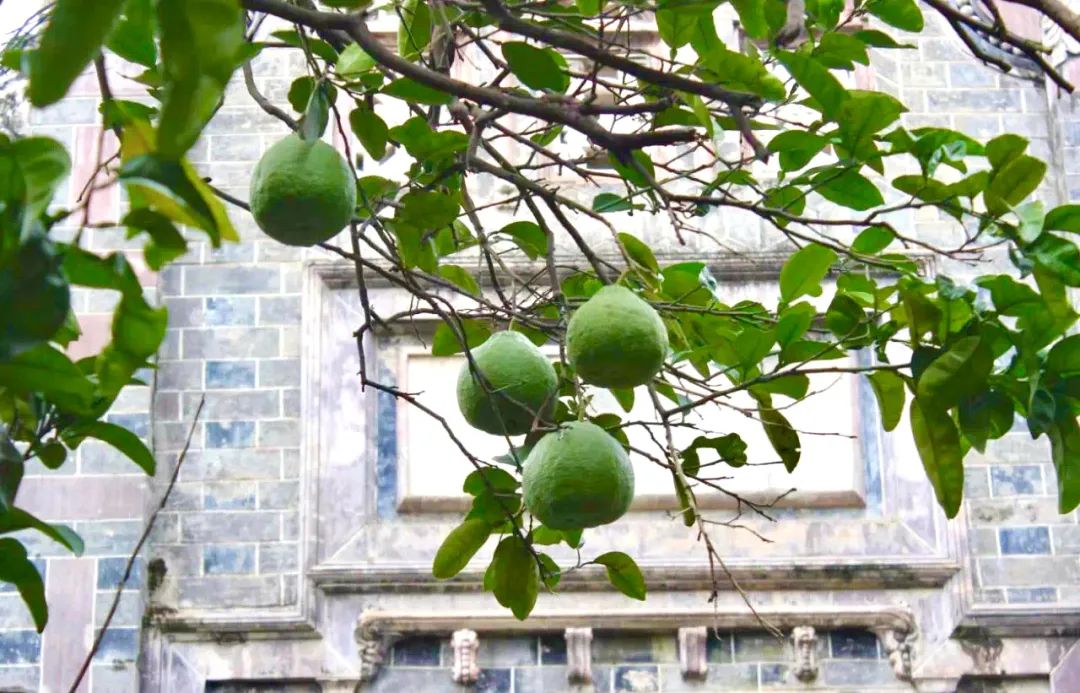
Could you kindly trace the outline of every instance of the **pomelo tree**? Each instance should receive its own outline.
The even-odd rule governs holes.
[[[985,63],[1009,67],[971,37],[984,36],[1042,68],[1044,78],[1067,90],[1042,45],[1012,31],[997,13],[961,13],[945,0],[596,0],[520,2],[503,0],[322,0],[56,0],[8,44],[2,64],[36,108],[58,103],[87,69],[100,81],[102,126],[119,136],[120,155],[100,161],[98,175],[69,209],[49,205],[70,167],[70,154],[58,140],[7,133],[0,144],[0,579],[16,584],[42,628],[47,616],[41,579],[12,531],[37,529],[78,553],[81,541],[69,528],[44,523],[14,505],[25,464],[34,459],[54,469],[87,437],[113,444],[151,474],[154,457],[131,431],[102,419],[121,389],[149,367],[164,335],[168,315],[146,301],[130,259],[92,253],[79,243],[96,186],[124,185],[131,207],[114,224],[144,241],[142,262],[154,271],[182,256],[193,233],[216,245],[238,240],[225,207],[248,205],[219,191],[184,158],[224,100],[230,80],[243,81],[256,104],[296,132],[256,180],[265,180],[310,157],[338,165],[314,140],[338,133],[348,170],[322,176],[306,200],[315,204],[342,178],[348,190],[328,195],[327,224],[348,226],[335,241],[304,212],[283,229],[279,183],[263,185],[255,216],[290,243],[313,244],[355,265],[366,316],[359,335],[420,314],[439,319],[430,347],[436,355],[465,354],[473,399],[499,395],[478,364],[491,334],[511,328],[536,344],[560,344],[555,391],[499,459],[480,459],[459,442],[474,506],[433,557],[436,577],[451,578],[487,541],[498,543],[484,583],[517,617],[527,617],[541,589],[556,589],[561,571],[603,564],[615,587],[640,599],[647,590],[632,556],[613,552],[593,557],[576,523],[545,525],[522,506],[522,463],[538,440],[546,458],[599,430],[626,447],[628,427],[643,426],[656,433],[653,449],[628,451],[634,465],[658,465],[669,472],[678,512],[715,569],[725,558],[708,536],[719,528],[696,499],[717,488],[716,465],[736,476],[750,455],[793,469],[800,464],[801,434],[784,413],[791,402],[813,397],[809,377],[827,372],[869,378],[885,430],[895,429],[905,412],[937,501],[950,518],[962,505],[964,458],[1023,421],[1033,437],[1049,437],[1062,513],[1080,505],[1080,337],[1068,336],[1077,316],[1067,294],[1080,284],[1080,205],[1049,207],[1036,199],[1047,168],[1016,134],[985,141],[943,127],[905,127],[903,102],[881,90],[851,88],[851,74],[877,55],[905,51],[930,18],[951,26]],[[667,345],[638,355],[607,382],[625,411],[646,398],[656,415],[645,423],[593,409],[592,397],[605,383],[575,372],[566,348],[630,355],[609,345],[620,325],[582,325],[567,343],[567,325],[580,305],[612,283],[659,316]],[[784,254],[777,300],[727,302],[709,265],[726,245],[710,218],[755,219]],[[95,355],[72,362],[64,350],[79,333],[68,299],[73,285],[118,291],[111,342]],[[738,432],[705,430],[683,446],[671,432],[741,393],[754,403],[742,411],[763,429],[772,451],[750,451]],[[285,105],[257,92],[250,65],[262,52],[302,51]],[[413,312],[378,316],[366,302],[365,280],[376,277],[413,296]],[[443,415],[369,372],[360,353],[360,381],[444,422]],[[1024,1],[1080,41],[1079,18],[1059,2]],[[916,237],[903,220],[914,211],[937,215],[950,229],[932,239]],[[122,60],[126,77],[146,86],[145,99],[118,99],[110,85]],[[583,547],[579,565],[559,566],[543,549],[560,542]],[[403,158],[400,175],[371,175],[359,163]],[[638,25],[658,32],[661,44],[647,51],[629,39]],[[548,512],[576,490],[558,486],[532,506]],[[608,509],[577,524],[619,516],[629,501],[612,496]],[[374,32],[377,18],[396,18],[396,41]],[[667,263],[669,247],[688,248],[695,256]],[[603,372],[610,363],[582,357],[582,368]],[[647,316],[627,321],[647,332],[659,323]],[[293,191],[305,179],[290,172],[280,185]],[[605,458],[624,477],[620,449]],[[768,510],[746,499],[748,512]]]

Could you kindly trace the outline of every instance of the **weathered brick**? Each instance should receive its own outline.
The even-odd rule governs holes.
[[[282,528],[281,539],[284,541],[294,541],[299,539],[300,531],[300,517],[298,512],[293,511],[291,512],[286,512],[282,514]]]
[[[1000,499],[981,499],[973,500],[968,503],[968,514],[970,522],[975,526],[998,525],[1047,524],[1061,522],[1056,499],[1019,497]]]
[[[272,481],[270,482],[260,482],[258,492],[258,505],[260,509],[294,509],[298,506],[299,498],[299,481]]]
[[[941,63],[929,62],[921,62],[919,63],[904,63],[901,68],[903,82],[904,86],[931,87],[946,86],[945,64]]]
[[[189,422],[176,422],[162,421],[154,424],[154,445],[156,451],[180,451],[187,441],[189,432],[193,425]],[[204,423],[196,423],[191,439],[191,449],[202,449]]]
[[[299,581],[297,575],[281,575],[281,599],[283,604],[295,604],[298,599],[298,591]],[[483,685],[478,680],[478,689]],[[484,677],[481,674],[481,679]]]
[[[180,358],[181,330],[177,329],[167,329],[166,333],[158,352],[158,358],[162,360],[175,360]]]
[[[156,387],[158,391],[203,390],[203,361],[164,361],[159,364],[157,372]]]
[[[300,410],[300,389],[285,389],[281,391],[281,407],[283,416],[289,418],[299,418],[301,413]]]
[[[998,82],[997,71],[983,66],[972,61],[949,64],[949,80],[952,87],[957,88],[979,88],[986,87],[991,88],[996,87]]]
[[[205,324],[214,326],[229,325],[253,325],[255,321],[256,299],[249,297],[207,297],[205,311]]]
[[[234,574],[246,574],[254,572],[255,564],[255,546],[248,544],[243,545],[209,545],[203,547],[203,569],[205,575]]]
[[[301,336],[299,327],[284,326],[276,329],[281,331],[280,354],[283,357],[299,357],[301,353]]]
[[[1053,587],[1033,587],[1031,588],[1010,588],[1006,590],[1006,598],[1009,603],[1049,603],[1057,601],[1057,590]]]
[[[276,119],[266,115],[257,108],[223,108],[215,116],[208,125],[205,132],[212,135],[247,133],[279,133],[283,135],[288,134],[288,128],[282,123]]]
[[[999,533],[1000,550],[1003,555],[1027,554],[1049,554],[1051,550],[1049,532],[1048,527],[1017,527],[1013,528],[1000,528]]]
[[[280,271],[275,267],[231,266],[187,266],[184,270],[185,274],[184,279],[185,294],[189,296],[217,296],[225,294],[244,294],[277,293],[281,284]]]
[[[35,626],[31,615],[21,597],[13,591],[0,592],[0,632],[20,629],[33,630]],[[4,680],[0,677],[0,687]]]
[[[191,578],[178,582],[178,605],[183,608],[208,607],[266,607],[280,604],[280,585],[277,576],[213,576],[201,578]]]
[[[256,243],[249,240],[241,240],[243,241],[224,244],[218,248],[207,248],[204,263],[209,264],[242,263],[250,263],[255,261]]]
[[[199,514],[186,514],[181,517],[181,539],[185,542],[252,542],[276,540],[280,535],[280,514],[276,512],[244,511],[218,511]]]
[[[253,446],[255,441],[255,421],[231,421],[229,422],[210,422],[206,424],[206,448],[244,448]]]
[[[1074,556],[1067,557],[1049,556],[1011,556],[996,558],[983,558],[978,560],[982,586],[992,587],[1003,586],[1011,587],[1042,586],[1049,584],[1074,584],[1080,581],[1080,564]]]
[[[279,392],[274,390],[265,391],[238,391],[232,392],[212,391],[205,393],[205,405],[203,411],[203,418],[209,420],[259,419],[279,417],[281,409]],[[182,408],[185,417],[191,417],[199,400],[197,393],[183,393]]]
[[[206,387],[210,389],[228,389],[251,388],[255,386],[255,379],[256,361],[208,361],[205,368],[206,376]],[[262,369],[261,362],[259,368]]]
[[[33,663],[39,661],[41,638],[34,630],[15,630],[11,631],[0,632],[0,663],[5,665]]]
[[[189,329],[184,331],[183,342],[183,354],[185,359],[214,359],[271,357],[279,355],[280,336],[277,328],[234,328],[198,329]]]
[[[115,590],[123,578],[127,566],[128,558],[124,557],[99,558],[97,568],[97,588]],[[143,568],[143,561],[138,557],[132,566],[132,571],[125,584],[125,589],[137,589],[142,580]]]
[[[1020,111],[1022,107],[1020,92],[1015,90],[954,90],[932,90],[927,93],[927,106],[931,112],[984,112]]]
[[[225,136],[213,136],[209,138],[210,144],[210,160],[215,161],[234,161],[253,162],[259,159],[262,152],[261,137],[256,134],[233,134]]]
[[[90,98],[66,98],[46,108],[30,110],[29,121],[31,125],[54,125],[93,124],[99,121],[98,100]]]
[[[289,572],[297,570],[299,559],[297,543],[273,543],[259,545],[258,553],[259,557],[259,573],[272,573]]]
[[[122,628],[110,627],[101,637],[99,650],[95,654],[94,660],[100,662],[135,661],[138,650],[138,636],[139,632],[137,628]]]
[[[264,421],[259,423],[258,443],[259,447],[297,447],[300,443],[300,421],[295,419],[288,420]]]
[[[256,508],[257,486],[254,482],[247,481],[241,482],[232,481],[221,483],[208,483],[203,486],[203,506],[209,510],[221,510],[252,509]]]
[[[1080,554],[1080,525],[1072,524],[1068,525],[1052,525],[1050,531],[1053,539],[1054,553],[1059,554]]]
[[[120,627],[127,626],[139,626],[145,605],[142,593],[137,590],[125,590],[122,594],[115,614],[112,623]],[[110,590],[99,590],[95,596],[95,625],[100,626],[104,621],[107,612],[114,597],[114,592]]]
[[[190,452],[181,473],[181,478],[185,480],[263,480],[278,479],[280,475],[280,452],[270,451],[239,449],[215,449]]]
[[[823,662],[821,677],[824,684],[834,686],[885,686],[896,683],[896,676],[889,662],[878,660],[835,660]]]
[[[981,139],[988,139],[1001,134],[1003,130],[1001,117],[995,114],[980,114],[978,115],[959,115],[954,117],[955,128],[973,137]]]
[[[300,386],[301,364],[300,359],[265,359],[258,362],[258,383],[260,387],[296,387]]]
[[[991,489],[993,497],[1002,497],[1022,495],[1041,495],[1043,491],[1043,481],[1040,467],[1036,465],[1012,465],[1008,466],[995,466],[991,468]]]
[[[300,473],[301,456],[299,450],[291,449],[282,450],[282,478],[287,479],[299,478]]]
[[[125,556],[129,554],[143,530],[143,524],[140,519],[125,520],[86,522],[76,523],[75,529],[82,536],[85,546],[84,556],[116,555]]]
[[[300,296],[291,296],[267,297],[261,297],[259,301],[258,320],[260,325],[295,325],[300,323],[301,300]]]
[[[180,397],[178,393],[157,393],[154,398],[153,409],[153,414],[156,420],[161,421],[178,420],[180,412]]]
[[[176,328],[201,326],[205,324],[204,299],[199,298],[171,297],[165,299],[164,303],[169,313],[169,326]]]

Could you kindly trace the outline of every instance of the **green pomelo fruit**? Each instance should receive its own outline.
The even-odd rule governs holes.
[[[347,162],[332,146],[320,140],[302,140],[298,135],[290,135],[273,145],[262,157],[253,170],[250,188],[250,208],[257,224],[267,235],[284,244],[296,246],[311,246],[332,238],[349,222],[354,212],[356,201],[355,181]]]
[[[551,363],[524,335],[509,330],[494,335],[472,352],[476,366],[486,381],[487,388],[471,373],[468,362],[462,366],[457,385],[457,395],[459,407],[467,422],[475,428],[496,435],[517,435],[529,432],[538,414],[540,422],[548,419],[557,397],[557,376]]]
[[[535,445],[524,463],[522,481],[524,501],[531,514],[550,528],[563,530],[589,528],[613,522],[627,512],[634,497],[634,472],[626,452],[616,440],[600,427],[588,422],[571,422],[559,430],[547,434]]]
[[[628,388],[648,383],[662,367],[668,351],[667,330],[658,313],[647,303],[627,288],[610,284],[602,288],[576,311],[569,322],[566,335],[566,345],[568,360],[583,381],[590,384],[610,388]]]

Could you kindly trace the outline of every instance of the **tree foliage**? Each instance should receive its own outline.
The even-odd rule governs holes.
[[[155,270],[185,253],[187,228],[216,244],[237,240],[222,203],[243,205],[204,181],[184,157],[224,100],[229,80],[243,78],[255,103],[311,140],[331,129],[354,134],[358,206],[344,242],[323,247],[357,266],[360,283],[373,275],[413,295],[415,309],[392,317],[368,312],[361,336],[386,321],[436,316],[433,354],[468,353],[507,325],[538,343],[561,341],[571,311],[605,284],[622,283],[660,310],[672,349],[666,368],[648,387],[611,392],[627,413],[638,398],[652,402],[656,420],[644,423],[594,409],[592,397],[562,358],[556,423],[589,418],[625,444],[632,426],[655,426],[655,450],[632,450],[638,462],[668,470],[684,523],[696,528],[712,566],[723,560],[707,535],[716,526],[697,505],[698,494],[722,487],[706,466],[743,467],[752,453],[795,469],[802,462],[800,434],[783,411],[810,396],[809,376],[820,373],[865,374],[877,398],[883,427],[892,431],[906,414],[937,500],[950,518],[962,505],[964,457],[1010,431],[1017,417],[1051,444],[1062,513],[1080,505],[1080,340],[1067,334],[1077,317],[1066,292],[1080,285],[1080,205],[1047,208],[1035,198],[1047,169],[1017,134],[985,141],[942,127],[904,127],[904,104],[886,92],[851,88],[851,74],[876,54],[910,49],[908,32],[923,31],[926,5],[956,27],[979,30],[933,3],[898,0],[740,1],[701,0],[536,2],[448,0],[390,2],[279,0],[57,0],[39,38],[10,47],[2,63],[23,72],[33,105],[55,104],[93,61],[103,90],[102,123],[121,139],[120,157],[100,163],[100,180],[124,185],[131,208],[116,224],[144,241],[144,264]],[[0,533],[36,528],[77,552],[80,544],[69,529],[39,522],[13,505],[25,464],[33,458],[54,469],[87,437],[113,445],[150,474],[154,459],[135,435],[101,419],[124,386],[136,382],[163,340],[166,312],[147,303],[132,263],[121,254],[95,255],[80,244],[93,184],[67,209],[49,205],[71,165],[63,145],[47,137],[0,139],[0,302],[9,307],[0,319]],[[454,439],[476,470],[464,484],[473,507],[434,556],[435,577],[452,578],[488,541],[496,548],[483,584],[520,619],[570,570],[601,564],[617,590],[644,599],[646,584],[632,557],[616,552],[560,567],[542,548],[560,543],[587,551],[587,537],[537,524],[521,506],[519,463],[543,430],[535,430],[495,460],[481,460]],[[706,221],[728,213],[758,221],[787,253],[775,302],[726,302],[710,265],[711,251],[668,263],[664,247],[724,248]],[[63,350],[79,333],[69,305],[72,286],[118,291],[111,341],[100,353],[73,362]],[[750,450],[737,432],[705,431],[681,448],[670,434],[705,409],[726,406],[741,392],[754,401],[744,412],[761,426],[773,451]],[[287,90],[291,113],[258,93],[249,64],[262,53],[302,50],[305,67]],[[16,583],[41,627],[46,619],[40,579],[19,541],[4,537],[1,578]],[[117,56],[138,67],[149,98],[136,102],[112,98],[105,62]],[[950,237],[932,242],[913,234],[905,220],[913,211],[932,212],[952,225]],[[506,185],[516,219],[492,225],[494,202],[476,203],[494,180]],[[642,215],[668,239],[654,246],[626,227]],[[421,403],[368,373],[360,353],[363,383],[415,406]],[[664,46],[650,54],[632,41],[635,26],[657,31]],[[391,179],[358,164],[392,157],[408,163]],[[376,13],[398,18],[396,42],[373,32]],[[604,241],[587,240],[584,227],[599,229]],[[856,352],[868,355],[859,366],[843,357]],[[456,77],[463,62],[479,77]],[[1003,29],[997,36],[1012,46],[1018,39]]]

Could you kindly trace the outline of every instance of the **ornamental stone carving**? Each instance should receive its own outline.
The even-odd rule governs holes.
[[[793,675],[801,681],[808,682],[815,680],[818,676],[817,647],[818,638],[815,629],[811,626],[798,626],[792,629],[791,636],[795,659],[792,671]]]
[[[898,679],[910,681],[912,677],[912,664],[915,652],[915,642],[917,638],[915,631],[905,631],[894,629],[875,629],[883,648],[887,655],[894,672]]]
[[[708,631],[707,627],[683,627],[678,630],[679,659],[683,678],[690,679],[704,679],[708,671],[707,649]]]
[[[453,653],[452,675],[455,682],[459,684],[470,685],[477,681],[480,671],[477,661],[477,657],[479,645],[479,640],[476,631],[465,629],[459,629],[452,634],[451,644]]]
[[[567,659],[567,679],[573,683],[591,683],[592,679],[591,666],[591,645],[593,637],[592,629],[588,627],[572,627],[565,629],[564,636],[566,641]]]

